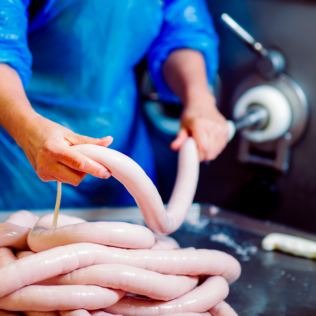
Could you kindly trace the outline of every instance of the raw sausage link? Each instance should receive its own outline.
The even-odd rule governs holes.
[[[0,247],[3,246],[12,247],[20,249],[25,249],[27,246],[26,240],[29,232],[34,226],[38,219],[37,216],[28,211],[23,210],[12,214],[4,223],[0,223]]]
[[[15,261],[16,259],[16,258],[11,250],[8,248],[2,247],[4,248],[0,248],[0,267],[6,266],[7,265]],[[3,310],[0,310],[0,316],[20,316],[20,314]]]
[[[103,308],[112,305],[122,298],[124,292],[99,287],[90,285],[84,286],[79,285],[57,286],[52,286],[30,285],[18,290],[7,296],[0,299],[0,309],[11,311],[43,311],[47,312],[51,311],[62,310],[84,309],[91,310]]]
[[[8,219],[5,222],[21,226],[26,227],[32,229],[38,220],[39,219],[38,216],[34,215],[33,213],[26,210],[20,210],[10,215]]]
[[[126,316],[147,316],[171,313],[188,312],[204,312],[225,299],[229,291],[227,282],[224,278],[216,276],[217,277],[210,277],[202,284],[193,290],[179,298],[168,302],[159,302],[129,298],[124,298],[116,304],[106,309],[108,311],[112,313],[120,313]]]
[[[199,172],[199,161],[197,149],[194,140],[190,138],[185,143],[179,152],[177,179],[166,210],[161,198],[155,186],[140,166],[127,156],[114,150],[95,145],[80,145],[74,146],[74,148],[94,160],[107,167],[115,178],[122,183],[134,198],[137,204],[144,216],[146,224],[156,233],[169,234],[173,232],[179,228],[183,222],[192,203],[196,190]]]
[[[120,289],[132,293],[146,296],[158,300],[168,301],[176,298],[192,290],[198,284],[198,278],[194,277],[167,275],[126,265],[116,264],[105,264],[101,265],[95,265],[76,270],[68,274],[48,280],[44,284],[68,285],[91,284],[116,289]]]
[[[80,268],[103,263],[125,264],[166,274],[187,275],[195,276],[200,275],[220,275],[226,278],[230,282],[236,281],[240,274],[240,266],[237,260],[230,256],[222,252],[214,250],[205,250],[185,249],[161,251],[162,250],[128,250],[87,243],[78,243],[54,248],[22,258],[15,262],[7,266],[0,268],[0,277],[3,285],[0,289],[0,297],[8,294],[24,286],[32,284],[58,275],[67,273]]]
[[[27,247],[26,239],[30,229],[26,227],[22,227],[11,223],[0,223],[0,247],[11,247],[19,249],[26,249]]]
[[[87,242],[123,248],[147,249],[153,246],[155,242],[155,238],[152,232],[148,228],[141,226],[127,223],[117,222],[96,222],[94,223],[82,223],[56,228],[58,229],[50,230],[37,226],[29,233],[27,241],[32,251],[37,252],[64,245],[83,242]]]
[[[157,315],[156,308],[163,313],[167,311],[174,312],[205,312],[224,299],[228,292],[228,287],[224,277],[231,282],[235,280],[240,274],[240,266],[234,258],[222,252],[211,250],[182,249],[168,250],[136,249],[132,250],[122,249],[89,243],[77,243],[54,248],[37,253],[26,251],[18,253],[19,260],[15,261],[12,253],[6,248],[0,249],[9,264],[0,268],[0,276],[2,283],[0,290],[0,308],[15,311],[29,311],[31,307],[36,311],[48,311],[77,309],[84,308],[88,310],[103,308],[107,305],[111,305],[106,312],[133,315],[135,309],[135,315]],[[124,298],[116,304],[104,302],[103,287],[119,288],[135,294],[139,294],[161,300],[172,300],[168,302],[151,303],[131,298]],[[92,299],[87,302],[71,295],[71,288],[76,293],[91,293],[92,288],[97,288],[95,295],[96,304]],[[194,289],[198,279],[190,277],[200,275],[222,275],[223,277],[211,277],[201,285]],[[49,286],[39,285],[31,285],[43,281],[53,285]],[[45,301],[44,297],[52,297],[53,302]],[[210,297],[209,292],[218,293],[214,298]],[[156,272],[174,275],[161,275]],[[126,313],[127,305],[131,311]],[[82,283],[92,285],[78,285]],[[130,302],[134,307],[129,306]]]
[[[14,262],[16,259],[16,258],[11,249],[5,247],[1,247],[3,248],[0,248],[0,268],[5,266],[9,264]]]

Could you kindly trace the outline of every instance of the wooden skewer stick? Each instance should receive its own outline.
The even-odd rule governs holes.
[[[54,230],[57,226],[57,224],[59,213],[61,200],[62,192],[62,183],[58,181],[57,182],[57,190],[55,206],[54,210],[53,223],[52,227]]]

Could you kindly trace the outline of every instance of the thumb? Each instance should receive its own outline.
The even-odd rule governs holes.
[[[73,136],[67,137],[70,142],[74,145],[79,144],[92,144],[106,147],[110,145],[113,141],[113,137],[109,136],[101,138],[94,138],[92,137],[75,134],[71,135]]]
[[[171,144],[171,149],[176,151],[180,149],[185,141],[188,137],[188,133],[186,129],[182,128],[181,128],[176,138]]]

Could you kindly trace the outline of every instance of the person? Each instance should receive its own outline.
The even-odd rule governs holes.
[[[16,0],[0,0],[0,162],[2,168],[0,186],[0,209],[37,208],[50,208],[54,206],[56,180],[70,184],[64,187],[62,206],[67,207],[110,205],[129,205],[133,200],[122,186],[114,180],[102,181],[111,175],[106,168],[75,151],[73,145],[85,143],[109,146],[113,139],[112,147],[128,155],[139,163],[149,176],[153,178],[155,173],[151,145],[140,109],[135,80],[135,67],[142,58],[146,57],[152,81],[162,99],[182,101],[183,107],[180,131],[170,147],[177,151],[189,135],[196,140],[201,161],[213,160],[226,145],[228,132],[226,121],[216,108],[216,101],[209,87],[214,83],[218,63],[217,50],[218,40],[204,0],[167,0],[163,1],[119,0],[48,0],[44,1]]]

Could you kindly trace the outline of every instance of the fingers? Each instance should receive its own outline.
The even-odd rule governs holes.
[[[227,143],[227,132],[225,128],[217,124],[208,124],[205,126],[201,125],[194,130],[193,136],[196,140],[200,156],[200,161],[207,161],[214,160],[223,150]]]
[[[74,149],[70,147],[55,150],[55,158],[61,163],[77,171],[92,175],[99,178],[106,179],[111,176],[110,171],[106,167],[91,159],[78,152]],[[71,145],[84,144],[92,144],[107,147],[113,142],[113,137],[109,136],[102,138],[95,138],[87,136],[76,134],[71,132],[66,138],[70,143]]]
[[[111,136],[107,136],[98,140],[100,141],[96,144],[102,146],[107,147],[111,145],[113,141],[113,137]]]
[[[217,124],[213,124],[213,125],[209,124],[205,129],[206,136],[210,145],[208,146],[206,155],[205,160],[208,161],[213,160],[218,157],[218,155],[222,152],[226,145],[228,141],[226,126],[221,125]]]
[[[44,181],[51,181],[56,180],[65,183],[71,184],[75,186],[79,185],[86,174],[90,174],[96,177],[104,179],[109,178],[111,175],[107,168],[95,161],[78,152],[74,147],[70,147],[67,145],[61,146],[49,145],[44,148],[36,166],[36,171],[39,177]]]
[[[188,127],[187,125],[185,132],[180,131],[177,138],[171,145],[179,149],[183,144],[188,135],[192,136],[196,142],[199,154],[200,161],[207,161],[214,160],[222,151],[226,145],[228,141],[228,136],[227,138],[228,131],[227,124],[221,124],[205,119],[194,120]],[[186,135],[185,139],[183,135]]]
[[[110,177],[110,172],[106,167],[78,152],[73,145],[82,144],[91,144],[108,147],[114,139],[110,136],[102,138],[94,138],[77,134],[66,128],[41,116],[39,120],[34,122],[34,128],[31,129],[32,134],[30,140],[23,148],[26,154],[40,178],[44,181],[58,180],[62,182],[78,185],[83,178],[85,174],[90,174],[99,178],[106,178]]]
[[[99,178],[106,179],[111,176],[110,171],[106,167],[91,159],[70,148],[66,150],[61,151],[63,152],[57,152],[56,158],[58,158],[60,162],[73,169],[82,172],[92,175]],[[92,144],[106,147],[110,145],[113,141],[113,137],[109,136],[102,138],[94,138],[77,134],[72,133],[67,136],[67,140],[73,145],[82,144]]]
[[[81,135],[72,133],[69,135],[67,135],[67,140],[72,144],[70,145],[85,144],[92,144],[107,147],[113,142],[113,137],[111,136],[109,136],[101,138],[95,138]]]
[[[186,129],[182,128],[181,128],[176,138],[171,144],[171,149],[176,151],[180,149],[184,143],[185,141],[188,137],[188,133]]]
[[[66,166],[70,168],[83,173],[90,174],[94,176],[99,178],[106,179],[111,176],[110,172],[107,168],[95,161],[85,156],[77,151],[73,148],[68,148],[60,151],[54,152],[54,158]]]

